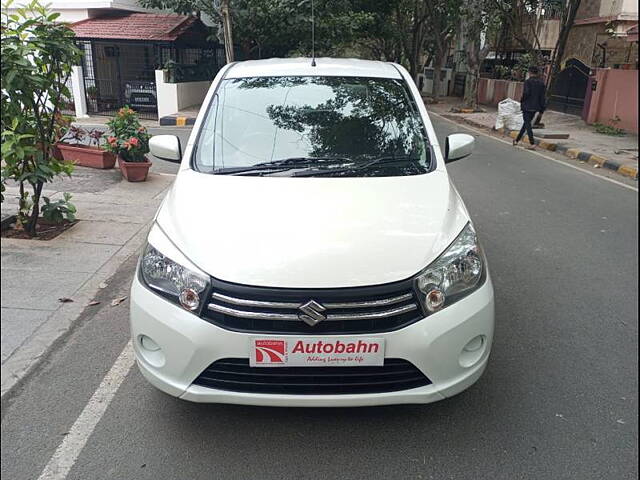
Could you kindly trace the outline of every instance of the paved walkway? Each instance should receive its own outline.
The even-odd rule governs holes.
[[[571,149],[575,148],[614,160],[618,163],[637,169],[638,165],[638,135],[629,133],[621,137],[604,135],[595,132],[595,128],[587,124],[579,117],[552,111],[546,111],[543,116],[544,129],[534,131],[534,133],[548,131],[568,133],[570,138],[566,140],[552,140],[553,142]],[[451,111],[452,108],[460,105],[462,99],[455,97],[444,97],[441,102],[436,104],[428,103],[426,109],[453,119],[463,119],[488,128],[493,128],[495,124],[497,115],[497,108],[483,105],[480,107],[486,112],[480,113],[455,113]]]
[[[126,259],[137,253],[145,239],[148,226],[167,188],[173,180],[173,174],[151,173],[147,181],[142,183],[130,183],[122,180],[119,170],[99,170],[77,167],[71,179],[56,179],[43,194],[54,199],[62,197],[62,192],[72,192],[72,202],[76,205],[80,222],[51,241],[8,239],[1,240],[1,296],[2,324],[1,335],[2,395],[15,384],[50,346],[70,328],[98,291],[108,292],[107,280]],[[8,186],[2,206],[3,216],[16,211],[17,187]],[[70,298],[71,302],[60,302],[60,298]]]

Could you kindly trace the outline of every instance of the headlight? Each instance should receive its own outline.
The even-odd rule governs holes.
[[[484,267],[482,255],[477,240],[475,231],[469,222],[456,239],[447,249],[444,253],[415,278],[415,284],[418,296],[426,314],[437,311],[463,297],[479,287],[484,273]]]
[[[208,277],[193,271],[181,265],[164,255],[150,244],[148,244],[141,259],[140,270],[142,278],[148,287],[179,304],[187,310],[194,312],[199,311],[203,295],[206,291],[209,283]]]

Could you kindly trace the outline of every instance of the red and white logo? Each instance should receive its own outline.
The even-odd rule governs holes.
[[[286,357],[286,340],[260,340],[256,339],[254,342],[255,358],[256,363],[261,364],[284,364]]]

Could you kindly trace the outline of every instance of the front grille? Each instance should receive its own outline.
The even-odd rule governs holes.
[[[423,317],[410,280],[381,286],[332,289],[287,289],[243,286],[212,279],[213,289],[208,303],[204,307],[202,314],[204,318],[220,327],[236,331],[260,333],[307,334],[381,333],[396,330],[419,320]],[[313,301],[312,309],[322,314],[318,316],[311,312],[312,319],[300,308]],[[315,321],[312,326],[305,321]]]
[[[430,380],[416,367],[410,362],[400,359],[385,359],[384,366],[328,367],[249,367],[249,359],[230,358],[215,361],[194,381],[194,385],[230,391],[252,393],[309,395],[314,394],[355,394],[380,393],[406,390],[431,384]]]

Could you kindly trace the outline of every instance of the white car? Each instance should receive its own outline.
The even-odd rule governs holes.
[[[487,365],[494,329],[494,294],[485,259],[468,213],[447,172],[445,163],[471,154],[474,138],[463,134],[448,136],[443,155],[419,92],[406,70],[397,64],[360,60],[319,58],[313,67],[310,59],[275,59],[234,63],[222,68],[211,87],[183,153],[177,136],[154,136],[149,143],[154,156],[181,163],[177,177],[158,211],[132,285],[130,321],[136,360],[144,376],[159,389],[184,400],[274,406],[356,406],[432,402],[450,397],[473,385]]]

